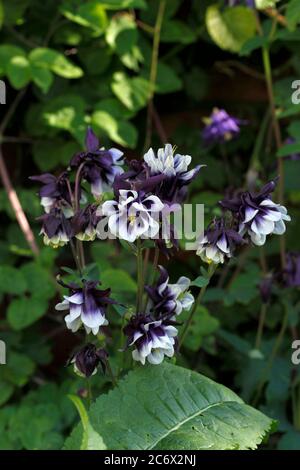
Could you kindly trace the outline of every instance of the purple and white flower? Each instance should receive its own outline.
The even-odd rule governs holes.
[[[180,202],[185,195],[185,187],[190,184],[197,175],[203,165],[198,165],[193,169],[188,170],[193,158],[189,155],[183,155],[176,153],[171,144],[166,144],[164,148],[159,148],[156,155],[151,147],[144,156],[144,161],[150,171],[150,176],[154,177],[155,176],[164,175],[164,177],[156,189],[156,193],[164,202]]]
[[[236,247],[237,246],[244,243],[243,237],[232,228],[227,228],[224,219],[219,219],[213,221],[205,231],[198,241],[199,245],[196,254],[205,262],[209,264],[213,263],[215,264],[224,263],[226,258],[231,258]]]
[[[91,241],[95,240],[96,236],[96,228],[99,221],[101,217],[97,215],[97,206],[94,204],[89,204],[88,206],[81,210],[74,216],[72,220],[72,224],[76,238],[82,241]]]
[[[240,131],[240,126],[246,122],[241,120],[230,115],[223,109],[214,108],[210,117],[204,119],[204,122],[206,125],[202,133],[203,140],[208,144],[217,143],[223,143],[231,140],[239,135]]]
[[[76,154],[71,160],[70,165],[72,169],[81,169],[80,174],[81,178],[91,184],[91,191],[94,197],[97,199],[105,192],[112,190],[112,186],[116,176],[123,173],[122,164],[123,166],[123,152],[115,148],[107,150],[100,148],[99,140],[93,132],[91,128],[88,128],[86,138],[86,145],[87,151]]]
[[[282,235],[286,230],[285,222],[291,221],[291,217],[289,216],[285,207],[272,201],[270,195],[274,190],[276,186],[276,182],[272,181],[264,186],[259,193],[245,192],[240,194],[238,197],[221,201],[222,207],[228,209],[237,215],[239,222],[239,233],[243,236],[247,233],[255,245],[260,246],[264,245],[267,235],[275,234]]]
[[[64,214],[60,209],[53,208],[50,212],[43,215],[37,219],[42,222],[42,226],[40,234],[44,235],[43,241],[47,246],[51,246],[55,248],[61,247],[67,244],[73,235],[73,231],[71,226],[70,219],[67,219]]]
[[[142,192],[127,190],[119,190],[119,202],[113,200],[104,202],[98,211],[98,215],[104,216],[108,216],[108,226],[110,231],[114,236],[132,243],[139,238],[153,238],[157,236],[160,226],[159,222],[160,214],[165,206],[157,196],[147,196]]]
[[[68,176],[67,172],[63,172],[60,176],[57,177],[49,173],[46,173],[38,176],[34,176],[30,177],[31,180],[36,181],[43,185],[39,191],[39,195],[41,199],[41,204],[48,215],[53,208],[61,208],[66,218],[72,217],[73,213],[70,190],[72,190],[72,186],[68,180]]]
[[[72,285],[69,286],[70,292],[68,296],[64,296],[63,302],[57,304],[55,308],[60,311],[65,310],[69,310],[69,314],[65,318],[66,325],[72,332],[76,332],[83,325],[88,335],[91,331],[94,335],[98,334],[100,327],[104,326],[108,324],[106,317],[107,305],[117,303],[110,298],[110,289],[102,290],[98,289],[97,286],[98,282],[92,281],[83,281],[83,287]]]
[[[73,356],[70,360],[70,364],[74,364],[74,372],[81,377],[88,378],[96,374],[98,370],[98,366],[100,365],[104,374],[105,372],[108,358],[108,354],[106,350],[99,348],[98,350],[94,344],[88,343],[77,352]]]
[[[132,356],[135,361],[139,361],[143,366],[147,360],[151,364],[159,364],[163,361],[165,356],[170,357],[174,355],[176,347],[176,339],[178,332],[174,325],[177,323],[169,319],[165,319],[155,320],[150,314],[139,314],[132,317],[124,329],[124,333],[128,338],[127,343],[127,347],[133,346],[135,348],[132,352]]]
[[[161,266],[159,266],[160,276],[155,286],[146,286],[145,288],[151,301],[150,308],[157,318],[164,316],[169,316],[179,315],[184,310],[189,310],[194,302],[194,297],[189,291],[191,280],[183,276],[178,279],[177,283],[173,284],[169,283],[169,276],[167,270]]]

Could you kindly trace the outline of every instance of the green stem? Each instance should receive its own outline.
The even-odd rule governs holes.
[[[277,337],[273,348],[268,362],[263,372],[262,377],[258,385],[257,391],[253,401],[253,406],[256,406],[259,400],[264,386],[270,372],[272,368],[274,360],[279,352],[282,342],[288,323],[289,310],[285,305],[285,310],[282,322],[281,328]]]
[[[88,378],[86,379],[87,389],[87,394],[88,408],[90,408],[92,401],[92,391],[91,382],[90,378]]]
[[[144,287],[143,268],[143,263],[142,252],[141,241],[139,238],[137,241],[137,255],[136,253],[137,259],[137,275],[138,289],[137,296],[136,309],[136,313],[139,313],[142,306],[142,300]]]
[[[270,50],[268,45],[264,45],[262,48],[262,58],[264,69],[265,79],[267,87],[269,101],[272,119],[275,140],[277,149],[280,149],[282,146],[282,138],[281,131],[278,119],[277,119],[273,85],[272,70],[270,56]],[[278,190],[278,197],[280,204],[284,204],[284,162],[282,158],[277,158],[277,169],[279,177]],[[281,266],[284,270],[285,266],[285,262],[286,258],[285,253],[286,252],[285,239],[284,234],[280,238],[280,250]],[[262,37],[263,33],[258,13],[256,16],[257,22],[257,26],[258,32]]]
[[[257,332],[255,343],[255,349],[259,350],[261,346],[261,343],[263,335],[264,326],[266,317],[267,309],[267,305],[266,303],[262,303],[259,319],[258,327]]]
[[[192,308],[191,308],[189,316],[187,320],[183,329],[181,337],[179,343],[179,350],[180,348],[184,342],[185,338],[192,323],[193,319],[194,316],[198,307],[201,303],[203,297],[206,291],[208,285],[206,285],[201,288]],[[213,264],[211,264],[208,271],[208,274],[209,282],[212,277],[216,269],[217,265]]]
[[[147,150],[149,146],[151,141],[152,125],[153,101],[153,97],[155,92],[155,88],[157,76],[157,70],[159,53],[159,49],[161,30],[164,15],[166,4],[166,0],[160,0],[156,21],[154,29],[153,42],[152,55],[150,71],[149,82],[149,86],[150,90],[148,106],[147,115],[146,132],[146,136],[145,140],[144,149]]]
[[[108,360],[106,365],[107,367],[107,369],[111,377],[112,382],[115,388],[117,385],[117,381],[110,364]]]

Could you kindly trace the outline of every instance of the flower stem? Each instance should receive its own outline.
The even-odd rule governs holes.
[[[109,361],[107,361],[107,365],[106,363],[107,369],[111,377],[112,382],[115,388],[117,385],[117,381],[112,369],[112,368]]]
[[[277,337],[269,359],[267,364],[263,372],[262,378],[259,383],[256,394],[253,401],[253,406],[256,406],[259,400],[264,386],[268,376],[272,368],[274,360],[279,352],[282,342],[288,323],[289,311],[286,305],[283,318],[281,328]]]
[[[151,139],[152,127],[153,103],[153,97],[155,92],[155,88],[157,76],[157,69],[158,63],[159,49],[161,30],[164,15],[166,4],[166,0],[160,0],[158,10],[156,21],[154,29],[153,40],[152,55],[150,71],[149,84],[149,98],[147,114],[146,135],[144,147],[145,151],[147,150],[150,144]]]
[[[138,289],[137,296],[136,309],[136,313],[139,313],[142,306],[142,300],[144,287],[143,266],[142,248],[141,243],[141,239],[138,239],[137,242],[137,255],[136,253],[137,259],[137,277]]]
[[[262,302],[261,309],[259,317],[259,320],[257,332],[255,343],[255,349],[259,350],[261,346],[261,344],[263,333],[266,316],[267,310],[267,304]]]
[[[185,324],[179,343],[179,350],[182,345],[184,341],[190,327],[192,323],[193,319],[194,316],[198,307],[201,303],[203,297],[206,291],[208,284],[201,288],[192,308],[191,309],[189,316]],[[208,277],[209,281],[210,281],[216,269],[217,265],[213,264],[211,264],[208,271]]]

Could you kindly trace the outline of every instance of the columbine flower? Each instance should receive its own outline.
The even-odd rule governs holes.
[[[50,213],[51,209],[56,208],[60,208],[63,210],[65,217],[71,217],[73,214],[71,199],[69,188],[71,189],[71,185],[68,181],[68,176],[67,172],[63,172],[59,177],[56,177],[50,173],[46,173],[42,175],[29,177],[31,180],[36,181],[43,184],[39,192],[39,196],[41,197],[41,205],[43,206],[46,213]]]
[[[142,192],[119,190],[119,202],[113,201],[105,201],[99,209],[98,215],[103,215],[108,217],[108,225],[111,233],[121,239],[132,242],[141,237],[146,238],[155,238],[159,231],[159,224],[158,220],[160,213],[163,209],[164,205],[157,196],[147,196]]]
[[[56,248],[61,247],[67,244],[73,235],[72,226],[71,228],[70,220],[66,218],[63,212],[59,209],[53,208],[50,212],[43,215],[38,218],[42,223],[42,227],[40,233],[44,235],[44,243],[49,246]]]
[[[222,218],[217,220],[214,220],[204,232],[203,236],[199,240],[199,245],[196,254],[201,257],[202,260],[208,264],[213,263],[215,264],[224,263],[226,257],[228,258],[232,257],[235,247],[245,242],[244,241],[240,234],[231,228],[226,228],[225,222]]]
[[[178,333],[177,329],[175,328],[176,322],[166,319],[155,320],[151,315],[143,314],[139,314],[132,317],[124,329],[124,333],[128,338],[127,347],[134,346],[135,348],[132,353],[132,356],[135,361],[139,361],[144,365],[147,359],[148,362],[152,364],[160,364],[163,360],[165,356],[170,357],[174,356],[176,344],[176,337]]]
[[[76,332],[83,325],[88,335],[91,331],[95,335],[97,335],[100,327],[108,324],[106,317],[107,306],[116,302],[109,298],[110,294],[110,289],[102,290],[98,289],[97,286],[98,282],[92,281],[83,281],[83,288],[76,285],[70,285],[68,286],[70,290],[69,296],[64,296],[63,302],[56,305],[56,310],[69,310],[69,314],[65,318],[67,328],[74,332]]]
[[[178,279],[177,283],[173,284],[169,284],[169,275],[165,268],[159,265],[160,276],[155,287],[147,286],[145,288],[151,300],[151,311],[153,311],[156,317],[168,315],[168,316],[179,315],[184,310],[189,310],[194,302],[194,296],[188,291],[190,286],[191,280],[183,276]]]
[[[291,219],[287,213],[287,209],[283,206],[279,204],[275,204],[271,199],[270,193],[274,191],[276,185],[276,181],[272,181],[264,186],[259,193],[246,192],[242,193],[236,198],[221,201],[221,205],[225,208],[228,209],[237,215],[239,222],[239,233],[243,236],[246,232],[250,237],[252,242],[256,245],[260,246],[264,244],[266,240],[266,236],[272,234],[282,235],[286,230],[285,221],[290,221]]]
[[[83,347],[71,358],[70,363],[74,364],[74,372],[79,376],[88,378],[97,373],[98,367],[100,363],[103,373],[105,373],[108,355],[108,353],[103,349],[97,349],[94,344],[88,343]]]
[[[268,274],[270,275],[267,275],[260,281],[259,286],[259,290],[261,298],[263,303],[267,303],[271,300],[272,290],[274,282],[274,277],[272,274]]]
[[[72,159],[70,163],[71,168],[78,169],[82,164],[81,171],[81,177],[89,183],[91,184],[91,191],[94,197],[97,199],[106,191],[111,191],[115,177],[123,172],[121,166],[123,163],[122,157],[124,153],[114,147],[108,150],[100,147],[99,140],[90,128],[88,128],[86,138],[86,145],[87,151],[76,154]]]
[[[194,169],[188,170],[189,166],[192,160],[192,156],[177,154],[171,144],[166,144],[164,148],[160,148],[156,155],[151,147],[144,156],[144,160],[150,170],[150,176],[155,176],[164,175],[164,177],[154,192],[164,201],[167,202],[181,202],[185,194],[185,187],[190,184],[197,175],[203,165],[197,165]]]
[[[256,0],[226,0],[227,5],[230,7],[236,6],[239,5],[245,5],[249,7],[250,8],[256,8],[255,1]]]
[[[300,287],[300,253],[296,253],[294,252],[292,253],[288,253],[286,257],[286,267],[284,272],[284,276],[285,284],[288,287]]]
[[[79,240],[84,241],[91,241],[95,240],[96,236],[96,228],[99,221],[101,217],[97,215],[97,205],[91,204],[85,208],[79,211],[80,212],[73,217],[72,223],[74,230],[75,235]]]
[[[203,119],[206,125],[202,132],[202,136],[204,140],[207,144],[216,143],[222,143],[231,140],[235,137],[239,135],[240,131],[240,125],[245,123],[239,119],[229,115],[226,111],[222,109],[214,108],[212,113],[210,117]]]

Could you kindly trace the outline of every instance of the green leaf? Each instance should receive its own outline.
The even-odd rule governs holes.
[[[228,389],[197,373],[165,362],[163,365],[140,367],[128,374],[126,378],[118,383],[118,387],[108,394],[100,396],[92,406],[89,415],[92,426],[102,437],[108,449],[169,450],[204,450],[255,449],[272,429],[274,422],[258,411],[245,404],[237,395]],[[82,428],[77,428],[71,437],[67,441],[64,448],[71,449],[79,448],[82,438]]]
[[[208,336],[214,333],[219,327],[219,321],[209,313],[209,311],[203,306],[198,306],[195,314],[192,320],[191,327],[188,331],[184,341],[184,346],[193,351],[198,351],[201,346],[204,337]],[[182,312],[182,321],[185,322],[188,316],[189,312]]]
[[[201,288],[207,286],[209,283],[209,279],[203,276],[198,276],[195,280],[191,282],[191,286],[195,286]]]
[[[30,0],[14,0],[4,1],[2,0],[4,15],[4,19],[5,25],[13,25],[18,23],[19,24],[23,21],[22,17],[29,4]]]
[[[278,446],[278,450],[300,450],[300,433],[299,431],[291,430],[282,436],[279,441]]]
[[[7,364],[1,368],[1,379],[20,387],[24,386],[28,381],[30,377],[33,373],[35,369],[35,365],[33,361],[23,353],[9,352]]]
[[[107,26],[108,21],[104,6],[101,1],[97,0],[88,0],[84,2],[77,0],[65,0],[61,7],[61,11],[64,16],[70,20],[82,26],[90,28],[94,30],[97,36],[103,34]]]
[[[277,152],[277,157],[284,157],[289,156],[293,154],[298,153],[300,152],[300,142],[295,142],[297,143],[287,144],[282,146]]]
[[[0,74],[2,74],[7,73],[7,69],[11,59],[16,56],[17,57],[21,56],[25,58],[25,51],[21,48],[13,45],[7,44],[5,44],[0,46]]]
[[[34,161],[41,171],[45,172],[53,169],[60,165],[68,165],[71,156],[75,154],[78,150],[78,144],[74,141],[65,142],[64,140],[58,139],[34,143],[33,148],[33,157]]]
[[[14,389],[13,385],[6,382],[0,379],[0,407],[7,402],[13,393]]]
[[[11,58],[7,66],[7,75],[9,79],[12,86],[17,89],[20,89],[26,86],[30,82],[31,78],[31,71],[30,64],[27,58],[22,55],[16,55]]]
[[[263,47],[267,45],[269,41],[268,37],[262,36],[255,36],[253,37],[252,37],[244,43],[239,52],[241,56],[246,56],[250,55],[253,51]]]
[[[101,275],[101,281],[104,287],[111,287],[112,291],[121,292],[119,291],[135,292],[137,288],[136,282],[133,280],[127,272],[120,269],[109,269],[104,271]]]
[[[55,294],[56,291],[55,286],[55,281],[51,277],[48,271],[33,261],[29,263],[25,264],[21,267],[21,271],[23,274],[27,282],[27,289],[35,298],[39,298],[47,300],[52,298]]]
[[[291,31],[295,30],[297,25],[300,21],[300,4],[298,0],[290,0],[287,6],[286,11],[286,18],[288,23],[288,27]]]
[[[125,121],[120,121],[110,114],[104,111],[95,111],[92,115],[91,119],[92,126],[97,127],[100,131],[104,131],[108,135],[110,139],[119,144],[125,147],[134,148],[136,145],[138,136],[136,128],[129,122]]]
[[[85,116],[84,112],[85,108],[85,102],[80,96],[68,94],[70,95],[59,96],[53,99],[43,107],[43,117],[48,126],[55,128],[69,131],[79,142],[83,144],[85,136],[86,129]]]
[[[69,395],[69,397],[75,406],[80,416],[83,429],[83,436],[81,445],[80,450],[105,450],[107,449],[104,443],[102,438],[94,429],[90,423],[88,415],[84,406],[82,402],[78,396],[73,395]]]
[[[10,326],[15,330],[21,330],[27,327],[42,317],[45,313],[47,309],[47,303],[44,299],[34,297],[30,298],[23,298],[17,299],[12,301],[9,306],[7,312],[7,316]]]
[[[64,55],[53,49],[47,48],[36,48],[31,51],[29,55],[29,60],[31,64],[35,67],[43,68],[51,71],[60,76],[64,78],[70,79],[74,79],[79,78],[83,76],[83,72],[81,68],[75,65],[68,59]]]
[[[209,7],[206,12],[206,25],[209,33],[213,40],[220,48],[234,52],[239,52],[246,41],[255,35],[256,27],[255,17],[253,11],[246,7],[239,6],[222,11],[217,4]]]
[[[160,94],[176,92],[182,88],[182,81],[171,67],[166,64],[160,62],[158,63],[157,72],[156,84],[155,89],[157,94],[162,93]],[[150,70],[147,68],[142,71],[142,76],[148,79],[150,75]]]
[[[261,9],[263,9],[275,7],[276,3],[280,0],[255,0],[256,8]]]
[[[31,64],[31,68],[32,78],[33,82],[42,90],[42,92],[46,94],[49,90],[53,82],[53,75],[50,71],[45,68],[42,68],[33,64]]]
[[[123,63],[134,70],[138,70],[138,64],[142,59],[142,57],[137,46],[138,34],[136,23],[133,16],[126,13],[112,19],[106,32],[106,40],[113,51],[117,53]]]
[[[116,10],[123,9],[140,8],[142,9],[147,7],[146,1],[144,0],[98,0],[105,9]]]
[[[22,273],[17,269],[13,267],[9,266],[0,266],[0,292],[19,295],[24,293],[26,291],[27,285],[26,281]]]
[[[130,110],[136,112],[145,107],[148,101],[150,94],[150,87],[148,81],[141,77],[137,77],[131,78],[121,72],[116,72],[113,76],[112,90],[121,102]]]
[[[185,23],[179,20],[167,20],[163,22],[161,34],[161,42],[174,42],[184,44],[189,44],[193,42],[197,39],[197,36],[193,29],[192,29]]]

